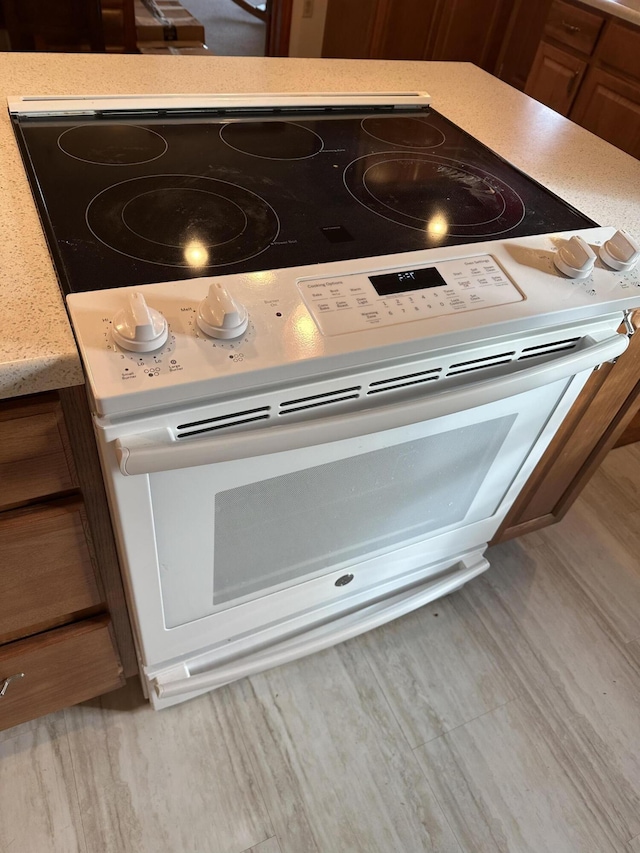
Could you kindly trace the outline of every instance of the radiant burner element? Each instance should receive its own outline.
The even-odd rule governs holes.
[[[355,199],[372,212],[398,224],[436,236],[466,236],[483,237],[500,235],[516,227],[525,216],[525,206],[519,195],[507,184],[488,172],[461,162],[428,154],[396,152],[384,152],[359,158],[348,165],[344,173],[345,185]]]
[[[63,132],[58,139],[59,148],[73,158],[89,163],[117,166],[136,165],[150,162],[159,158],[168,150],[168,144],[161,135],[149,129],[134,125],[116,124],[118,125],[99,124],[73,127]]]
[[[435,111],[395,112],[386,107],[348,110],[338,107],[285,112],[279,107],[258,112],[220,113],[214,108],[183,112],[159,109],[125,112],[62,116],[52,121],[49,100],[43,102],[44,117],[13,118],[64,292],[139,285],[209,274],[221,275],[286,268],[411,252],[503,236],[516,237],[589,227],[593,223],[494,154]]]
[[[220,138],[233,149],[249,155],[266,159],[283,160],[295,160],[304,159],[314,156],[323,149],[323,142],[320,136],[311,130],[295,123],[278,121],[253,122],[246,122],[225,124],[220,131]]]
[[[437,128],[423,120],[411,117],[399,117],[391,119],[387,116],[366,118],[362,121],[361,125],[364,131],[372,137],[380,141],[401,147],[414,148],[432,148],[442,145],[445,141],[445,135]]]
[[[273,208],[261,197],[237,185],[215,179],[188,175],[160,175],[136,178],[113,185],[95,196],[88,206],[86,216],[88,226],[98,239],[117,252],[142,261],[179,267],[223,266],[251,258],[268,248],[279,232],[279,220]]]

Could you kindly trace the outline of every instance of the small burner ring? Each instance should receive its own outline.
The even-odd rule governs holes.
[[[68,129],[61,133],[57,141],[58,146],[66,155],[83,162],[109,166],[127,166],[144,164],[158,159],[164,155],[168,149],[168,143],[160,134],[147,128],[135,125],[123,124],[110,124],[101,122],[96,124],[80,125]]]
[[[362,120],[361,127],[367,135],[381,142],[404,148],[420,149],[440,147],[445,141],[445,136],[442,131],[424,119],[408,116],[385,116],[370,116]]]
[[[314,131],[295,122],[275,121],[240,121],[224,124],[220,130],[220,139],[231,148],[246,155],[263,159],[286,161],[307,159],[316,156],[324,147],[323,139]]]

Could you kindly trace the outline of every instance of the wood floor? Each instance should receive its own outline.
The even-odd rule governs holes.
[[[490,551],[491,569],[459,592],[374,632],[304,660],[256,676],[172,709],[155,714],[143,703],[137,683],[102,698],[0,734],[0,853],[353,853],[640,853],[640,444],[614,450],[568,517],[559,525]]]

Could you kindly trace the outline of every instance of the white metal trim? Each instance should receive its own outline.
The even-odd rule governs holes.
[[[201,95],[185,94],[132,95],[38,96],[10,96],[7,100],[10,113],[14,115],[47,116],[62,114],[73,115],[90,115],[99,112],[109,112],[159,110],[242,109],[293,108],[383,106],[400,108],[427,107],[431,102],[431,96],[425,92],[408,92],[316,93],[312,94],[296,93],[263,93],[232,94],[214,93]]]

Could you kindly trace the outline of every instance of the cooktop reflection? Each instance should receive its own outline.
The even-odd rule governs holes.
[[[65,293],[207,275],[270,269],[404,252],[470,242],[589,227],[594,223],[510,165],[434,110],[417,114],[363,113],[230,118],[203,113],[193,117],[151,117],[15,119],[16,131],[62,285]]]

